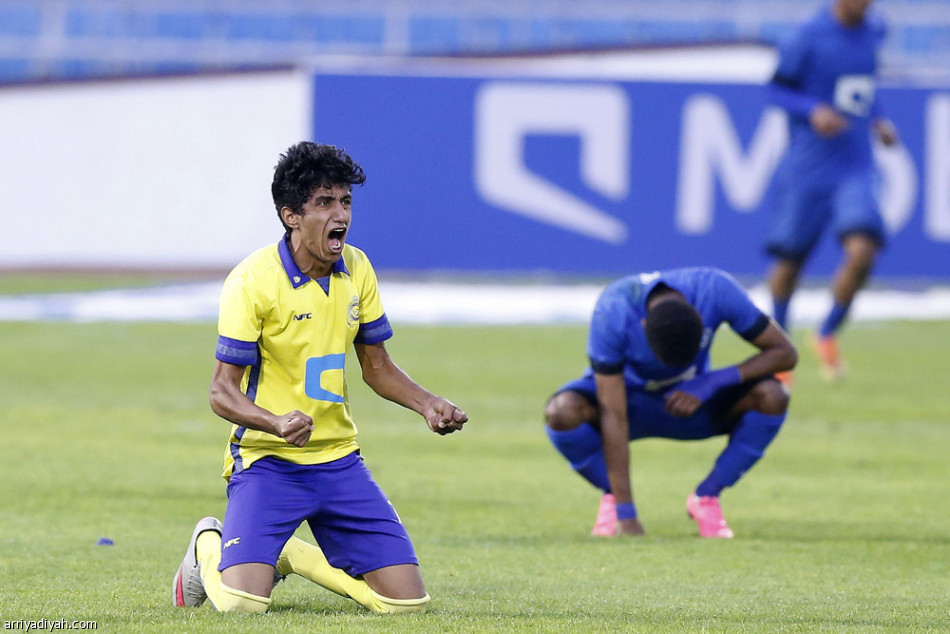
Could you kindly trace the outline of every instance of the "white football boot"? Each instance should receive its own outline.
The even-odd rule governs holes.
[[[200,574],[200,566],[196,556],[196,543],[200,534],[207,531],[214,531],[221,535],[223,526],[219,520],[213,517],[206,517],[197,522],[183,560],[174,578],[172,588],[173,604],[180,607],[198,607],[206,600],[207,595],[204,589]]]

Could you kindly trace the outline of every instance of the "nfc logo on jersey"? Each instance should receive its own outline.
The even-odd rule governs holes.
[[[326,401],[336,403],[344,403],[343,390],[343,370],[345,366],[345,354],[341,353],[309,358],[306,363],[305,384],[305,392],[307,396],[315,400]],[[324,378],[326,383],[330,389],[324,388]]]
[[[306,313],[302,314],[294,314],[292,318],[296,321],[300,321],[306,319],[311,319],[312,315],[312,313]]]
[[[544,84],[512,82],[488,82],[477,94],[475,106],[475,181],[478,192],[486,201],[505,210],[610,243],[619,244],[626,240],[628,232],[624,223],[528,169],[525,164],[524,141],[528,135],[576,135],[580,141],[580,175],[585,185],[595,192],[613,200],[624,200],[629,190],[629,132],[630,110],[627,94],[617,86],[603,85]]]

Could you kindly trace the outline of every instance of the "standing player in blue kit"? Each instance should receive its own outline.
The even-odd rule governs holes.
[[[872,131],[887,147],[898,143],[894,126],[885,118],[875,96],[878,53],[885,34],[884,22],[868,10],[872,0],[835,0],[800,27],[792,38],[781,47],[779,63],[769,87],[770,101],[788,111],[790,146],[775,176],[775,213],[765,249],[775,260],[768,277],[776,321],[786,329],[790,300],[797,286],[801,269],[830,222],[843,249],[843,257],[832,282],[833,306],[812,341],[826,379],[843,378],[845,370],[835,336],[847,316],[856,293],[866,282],[878,253],[885,241],[885,231],[874,189],[875,174],[871,142]]]
[[[693,268],[627,276],[608,285],[597,300],[590,326],[587,347],[590,366],[583,376],[566,384],[546,403],[545,416],[549,439],[576,472],[603,493],[592,535],[644,534],[632,496],[628,442],[649,437],[691,441],[726,435],[728,442],[707,476],[687,498],[686,510],[697,523],[701,537],[730,538],[734,535],[723,517],[719,497],[761,458],[785,421],[789,398],[787,390],[773,375],[793,368],[798,355],[785,333],[753,304],[744,290],[728,275],[714,268]],[[759,350],[739,364],[711,370],[710,351],[716,330],[724,323]]]

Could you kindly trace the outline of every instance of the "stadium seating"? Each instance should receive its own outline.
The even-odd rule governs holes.
[[[289,65],[327,54],[418,55],[477,55],[695,43],[754,42],[774,43],[822,0],[418,0],[414,2],[387,0],[278,0],[262,3],[245,0],[64,0],[60,2],[37,2],[33,0],[0,0],[0,83],[28,81]],[[946,0],[890,0],[879,7],[891,23],[891,34],[884,52],[885,69],[950,69],[950,3]]]

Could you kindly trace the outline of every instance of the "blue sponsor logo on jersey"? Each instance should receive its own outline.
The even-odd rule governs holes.
[[[318,357],[309,358],[306,363],[305,392],[312,399],[337,403],[344,403],[344,396],[330,391],[322,386],[323,373],[334,371],[343,371],[345,364],[345,352]]]

